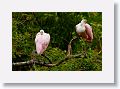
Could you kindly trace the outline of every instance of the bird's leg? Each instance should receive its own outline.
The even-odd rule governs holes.
[[[43,56],[50,62],[51,65],[52,63],[52,62],[45,54],[44,52],[43,54],[40,55]]]

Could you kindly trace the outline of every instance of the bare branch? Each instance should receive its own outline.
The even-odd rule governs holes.
[[[27,65],[31,65],[35,64],[49,67],[57,66],[61,64],[69,59],[74,58],[81,57],[81,54],[76,54],[78,55],[70,55],[65,57],[65,58],[54,64],[49,64],[41,61],[37,61],[35,58],[33,61],[33,59],[29,61],[24,62],[20,62],[14,63],[11,65],[16,66]]]
[[[78,39],[78,37],[76,36],[74,37],[70,40],[70,41],[68,45],[68,50],[67,55],[71,55],[72,53],[72,46],[71,45],[74,40]]]

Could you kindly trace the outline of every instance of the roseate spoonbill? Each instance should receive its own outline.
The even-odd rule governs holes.
[[[93,38],[93,35],[92,28],[87,22],[84,18],[80,23],[76,25],[76,31],[79,36],[86,39],[87,42],[92,42]]]
[[[35,41],[37,54],[39,54],[39,55],[43,54],[43,53],[46,49],[48,47],[50,40],[50,35],[49,34],[44,32],[44,30],[39,30],[41,31],[37,33],[36,36]]]

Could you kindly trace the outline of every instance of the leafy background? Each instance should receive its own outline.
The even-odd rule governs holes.
[[[28,61],[26,60],[31,60],[31,54],[34,49],[35,51],[35,42],[34,42],[36,34],[41,30],[39,29],[44,29],[45,32],[50,34],[51,38],[51,40],[49,46],[45,52],[46,55],[50,58],[53,63],[55,63],[60,60],[61,60],[65,57],[67,50],[67,46],[70,40],[75,36],[76,36],[75,27],[75,25],[79,23],[83,18],[88,20],[86,21],[92,26],[93,30],[94,38],[92,43],[88,43],[82,39],[78,39],[75,43],[72,44],[72,50],[73,54],[78,54],[84,52],[86,53],[86,56],[81,58],[73,58],[66,61],[58,66],[52,67],[47,67],[38,65],[26,66],[12,67],[12,70],[15,71],[101,71],[102,69],[102,13],[100,12],[13,12],[12,15],[12,61],[13,63],[17,62]],[[38,56],[37,59],[40,60],[47,62],[47,59],[41,56]]]

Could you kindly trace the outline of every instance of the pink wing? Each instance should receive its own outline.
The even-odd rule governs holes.
[[[92,27],[90,25],[86,23],[85,26],[86,30],[87,38],[88,41],[92,42],[93,38],[93,36]]]
[[[49,44],[50,40],[50,35],[46,33],[44,33],[44,39],[43,37],[44,40],[42,46],[44,50],[45,51]]]
[[[50,40],[50,35],[46,33],[45,33],[42,35],[38,34],[40,35],[36,35],[35,41],[36,45],[36,50],[38,54],[43,54],[44,50],[45,51],[49,44]]]

